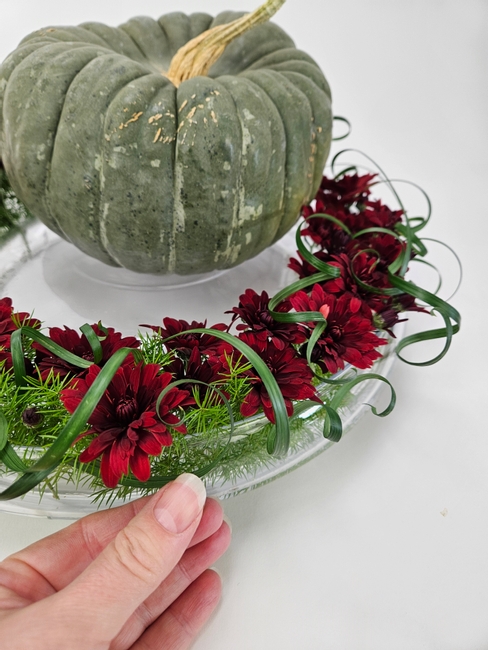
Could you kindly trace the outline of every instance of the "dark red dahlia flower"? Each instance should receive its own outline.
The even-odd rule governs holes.
[[[94,361],[93,351],[85,335],[68,327],[60,328],[54,327],[49,329],[49,337],[52,341],[68,351],[88,361]],[[64,377],[69,374],[80,376],[85,374],[87,370],[75,366],[51,353],[40,344],[35,343],[34,346],[36,350],[36,361],[42,379],[46,380],[51,370],[59,377]],[[138,339],[132,336],[123,338],[121,333],[117,332],[112,328],[101,329],[99,325],[91,325],[95,333],[100,339],[103,354],[102,359],[98,364],[101,368],[117,350],[126,347],[136,349],[141,345]],[[131,363],[129,356],[124,363]]]
[[[314,243],[329,252],[329,254],[336,254],[343,251],[351,238],[349,234],[335,222],[327,218],[318,216],[311,218],[313,214],[319,214],[324,213],[336,218],[342,223],[347,224],[349,213],[347,213],[341,208],[325,204],[322,200],[317,200],[314,208],[308,206],[303,209],[302,213],[304,217],[308,219],[305,226],[301,231],[301,237],[310,237]]]
[[[370,187],[377,175],[378,174],[366,174],[362,175],[354,174],[345,174],[336,179],[330,179],[324,175],[322,181],[318,196],[323,202],[329,205],[340,205],[349,206],[354,203],[363,202],[370,196]]]
[[[360,237],[351,241],[348,246],[346,252],[351,258],[359,250],[363,250],[368,251],[368,254],[375,258],[377,270],[387,275],[388,268],[399,256],[405,248],[405,244],[393,236],[385,233],[368,233]]]
[[[24,312],[15,312],[10,298],[7,297],[0,300],[0,366],[7,370],[12,368],[12,359],[10,351],[10,340],[11,334],[22,326],[28,326],[32,328],[38,329],[41,324],[39,320],[31,317],[30,313]]]
[[[330,262],[331,266],[336,266],[340,271],[340,276],[322,284],[325,292],[338,295],[346,293],[352,294],[360,298],[369,309],[377,310],[388,298],[379,294],[369,291],[358,285],[356,279],[369,286],[380,289],[390,288],[387,274],[378,269],[378,262],[377,257],[366,253],[358,253],[352,260],[348,255],[344,254],[334,256]],[[365,313],[363,315],[367,316],[369,314]]]
[[[164,344],[168,350],[176,350],[181,354],[188,357],[194,348],[198,348],[201,354],[210,357],[218,356],[226,350],[230,351],[233,346],[209,334],[196,334],[192,333],[184,334],[189,330],[206,328],[206,321],[202,322],[192,321],[191,324],[184,320],[179,320],[171,318],[164,318],[163,323],[164,327],[144,324],[140,327],[147,327],[158,333],[164,339],[169,339]],[[219,323],[208,328],[220,331],[227,331],[228,327],[226,324]]]
[[[343,368],[346,361],[357,368],[364,369],[369,368],[381,355],[375,348],[387,344],[385,340],[373,333],[374,326],[371,319],[363,316],[361,299],[349,294],[344,294],[337,298],[332,294],[326,293],[320,285],[315,284],[309,297],[304,291],[297,292],[291,299],[292,304],[296,311],[321,311],[326,318],[327,322],[326,328],[316,343],[312,355],[312,360],[320,366],[322,370],[334,373]],[[316,327],[316,323],[309,323],[311,331]]]
[[[188,391],[191,395],[196,389],[202,402],[209,389],[207,385],[222,383],[226,380],[225,372],[229,367],[223,362],[225,356],[208,358],[202,357],[197,347],[193,348],[189,358],[185,360],[176,357],[165,369],[170,372],[176,380],[188,379],[188,384],[182,384],[178,387]],[[205,385],[192,382],[193,379],[204,383]]]
[[[304,400],[308,399],[320,402],[312,382],[313,374],[305,359],[298,356],[294,348],[288,347],[279,350],[273,342],[268,342],[264,350],[255,347],[252,340],[247,333],[241,333],[240,338],[257,351],[272,373],[282,393],[286,407],[288,416],[293,415],[293,407],[292,400]],[[267,389],[255,370],[252,369],[245,373],[250,380],[252,388],[239,409],[244,418],[253,415],[262,407],[265,415],[273,424],[275,420],[274,413]]]
[[[278,350],[282,350],[286,346],[304,342],[306,338],[302,328],[294,323],[282,323],[274,320],[269,310],[269,296],[265,290],[259,295],[253,289],[248,289],[239,298],[239,305],[228,312],[233,314],[233,323],[238,317],[244,322],[236,326],[237,331],[246,332],[252,345],[262,350],[266,348],[268,340],[272,341]],[[292,304],[288,301],[284,301],[277,307],[276,311],[284,313],[290,311]]]
[[[300,279],[307,277],[319,272],[319,270],[303,258],[300,252],[296,251],[299,259],[291,258],[289,262],[288,267],[296,273],[297,273]],[[329,263],[332,257],[325,251],[318,251],[313,254],[319,261]]]
[[[26,312],[14,312],[11,298],[4,298],[0,300],[0,347],[7,349],[10,347],[10,335],[21,326],[28,326],[32,328],[39,328],[41,323],[38,319],[32,318],[30,314]]]
[[[348,219],[347,224],[355,232],[368,228],[379,227],[394,230],[395,226],[402,221],[403,210],[392,210],[387,206],[383,204],[379,199],[374,201],[365,201],[363,208],[359,213],[354,215]]]
[[[160,394],[173,380],[171,373],[160,374],[160,367],[156,364],[140,365],[135,366],[127,365],[119,368],[113,379],[88,421],[90,427],[80,438],[91,435],[96,436],[79,457],[81,462],[88,463],[101,456],[101,477],[107,487],[116,487],[122,475],[128,474],[129,468],[137,479],[144,482],[149,479],[151,470],[148,456],[160,456],[163,446],[170,446],[172,442],[171,428],[181,433],[186,433],[186,429],[174,411],[178,408],[194,403],[188,392],[175,387],[166,394],[159,407],[159,418],[156,412],[156,403]],[[100,372],[99,366],[91,366],[84,378],[76,378],[71,382],[70,387],[61,391],[61,399],[68,412],[73,413]]]
[[[10,351],[7,350],[2,347],[0,347],[0,370],[4,369],[7,370],[11,369],[13,364],[12,363],[12,359]]]

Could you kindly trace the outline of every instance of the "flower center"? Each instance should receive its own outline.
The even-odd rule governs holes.
[[[342,329],[340,326],[336,325],[329,330],[329,333],[332,339],[336,340],[336,341],[341,339],[342,337]]]
[[[128,423],[132,422],[137,411],[137,403],[135,399],[127,397],[121,399],[118,403],[116,407],[116,415],[118,420],[124,423]]]

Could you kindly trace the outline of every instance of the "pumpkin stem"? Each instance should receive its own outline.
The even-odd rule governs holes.
[[[253,12],[245,15],[233,22],[217,26],[204,32],[181,47],[173,57],[167,76],[173,84],[177,87],[184,81],[197,76],[206,76],[211,67],[220,57],[228,44],[245,32],[262,23],[266,22],[279,10],[286,0],[268,0]]]

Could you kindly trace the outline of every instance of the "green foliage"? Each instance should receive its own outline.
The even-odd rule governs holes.
[[[159,334],[151,332],[149,333],[139,333],[139,338],[141,342],[140,350],[141,350],[145,363],[152,364],[158,364],[163,368],[164,368],[171,363],[175,356],[173,351],[166,352],[162,344],[163,339]]]

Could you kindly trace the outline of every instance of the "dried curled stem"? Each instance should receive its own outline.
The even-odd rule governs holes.
[[[286,0],[267,0],[264,4],[254,11],[230,23],[217,26],[199,35],[180,48],[173,58],[167,76],[177,88],[184,81],[197,76],[206,76],[211,67],[220,57],[229,43],[247,31],[262,23],[266,22],[279,10]]]

